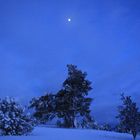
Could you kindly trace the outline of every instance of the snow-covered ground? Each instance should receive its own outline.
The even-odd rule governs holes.
[[[95,130],[91,130],[73,129],[66,129],[52,128],[40,127],[36,127],[33,132],[32,135],[33,136],[19,137],[0,137],[0,140],[25,140],[23,139],[30,140],[133,140],[131,135],[127,134],[124,134],[112,132],[100,131]],[[140,136],[138,136],[136,140],[140,140]]]
[[[45,136],[50,140],[64,140],[62,139],[67,140],[132,140],[132,136],[128,134],[124,134],[112,132],[103,131],[93,130],[77,129],[66,129],[50,128],[45,128],[45,127],[43,128],[39,127],[35,129],[33,133],[34,136]],[[138,140],[140,138],[139,136]]]

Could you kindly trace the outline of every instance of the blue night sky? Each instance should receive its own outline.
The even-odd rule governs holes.
[[[24,102],[28,101],[33,97],[43,95],[45,91],[54,93],[59,90],[67,75],[66,64],[74,64],[78,66],[78,68],[88,73],[88,79],[93,82],[93,89],[89,95],[94,98],[92,106],[93,114],[98,121],[112,121],[116,115],[116,108],[120,103],[120,96],[121,92],[125,92],[126,95],[132,95],[136,102],[139,102],[140,98],[140,0],[19,0],[0,0],[0,97],[13,96]],[[67,18],[71,18],[71,22],[68,22]]]

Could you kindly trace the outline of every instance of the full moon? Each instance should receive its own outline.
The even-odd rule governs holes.
[[[68,18],[68,22],[71,22],[71,18]]]

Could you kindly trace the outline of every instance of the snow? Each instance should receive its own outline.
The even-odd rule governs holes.
[[[52,128],[40,127],[36,127],[31,135],[31,136],[9,137],[0,137],[0,140],[22,140],[26,139],[33,140],[133,140],[132,135],[120,133],[112,132],[102,131],[94,130],[76,129],[68,129]],[[138,136],[136,140],[140,140],[140,136]]]

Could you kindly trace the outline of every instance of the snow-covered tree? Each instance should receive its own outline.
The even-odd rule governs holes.
[[[91,127],[94,122],[94,121],[90,116],[90,106],[92,99],[88,97],[87,98],[88,92],[92,89],[91,86],[91,82],[86,79],[87,74],[84,71],[84,73],[80,70],[78,70],[76,66],[72,65],[68,65],[68,76],[66,80],[64,81],[62,89],[56,94],[47,94],[38,98],[34,98],[30,103],[30,107],[35,109],[33,110],[35,110],[34,116],[39,120],[42,122],[46,122],[56,117],[58,118],[58,122],[57,124],[61,127],[65,127],[70,128],[74,127],[74,128],[79,126],[84,128],[87,127],[87,128]]]
[[[34,124],[32,120],[30,115],[26,113],[25,113],[24,109],[21,105],[16,102],[14,98],[6,97],[8,98],[2,99],[4,100],[0,99],[0,130],[3,136],[4,135],[26,135],[32,131],[33,129]]]
[[[67,65],[68,69],[68,76],[66,80],[65,80],[63,84],[63,88],[57,93],[56,97],[56,101],[57,113],[58,117],[62,119],[63,117],[62,125],[65,127],[71,128],[72,127],[76,127],[75,119],[79,126],[80,121],[81,122],[81,126],[85,125],[86,126],[89,122],[93,120],[90,118],[90,106],[92,99],[88,97],[85,96],[87,96],[89,91],[92,89],[91,86],[91,82],[86,79],[87,73],[80,71],[82,70],[77,69],[77,66],[73,65]],[[83,117],[83,121],[77,119],[79,118],[81,118],[79,117]]]
[[[132,133],[134,139],[135,139],[137,134],[140,130],[140,113],[137,106],[135,102],[132,101],[131,96],[127,96],[125,97],[123,93],[121,96],[121,99],[123,103],[123,105],[118,107],[119,111],[119,115],[117,117],[120,121],[120,125],[123,130],[124,131]]]

